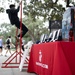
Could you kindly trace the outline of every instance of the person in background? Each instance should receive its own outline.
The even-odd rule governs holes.
[[[2,53],[3,43],[2,36],[0,36],[0,55],[2,55]]]
[[[7,52],[6,50],[5,56],[7,56],[8,51],[9,51],[11,55],[11,51],[10,48],[12,44],[11,40],[11,36],[7,36],[9,37],[6,39],[6,46]]]

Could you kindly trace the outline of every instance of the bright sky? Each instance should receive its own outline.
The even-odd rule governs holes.
[[[5,23],[3,22],[7,23],[11,23],[10,22],[8,18],[8,15],[5,13],[7,12],[3,13],[0,13],[0,24]],[[0,1],[0,7],[4,7],[5,9],[9,8],[9,5],[7,4],[11,4],[7,2],[7,0],[6,1],[6,3],[5,1],[3,6]],[[64,0],[59,0],[60,5],[62,2],[62,4],[65,8],[65,4]],[[13,1],[12,3],[14,3],[14,0]]]

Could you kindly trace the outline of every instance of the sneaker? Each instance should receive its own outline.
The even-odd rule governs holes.
[[[7,55],[4,56],[7,57]]]

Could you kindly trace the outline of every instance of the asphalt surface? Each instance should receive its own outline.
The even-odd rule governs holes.
[[[25,68],[21,71],[20,72],[19,68],[2,68],[3,64],[1,63],[3,63],[11,56],[8,52],[6,57],[5,54],[6,50],[3,50],[2,55],[0,55],[0,75],[37,75],[34,73],[28,73],[27,70],[29,68]],[[13,54],[13,51],[12,52]]]

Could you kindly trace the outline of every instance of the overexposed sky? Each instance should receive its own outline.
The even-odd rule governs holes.
[[[8,15],[5,13],[0,13],[0,24],[5,23],[3,22],[7,23],[11,23],[10,22],[8,18]]]

